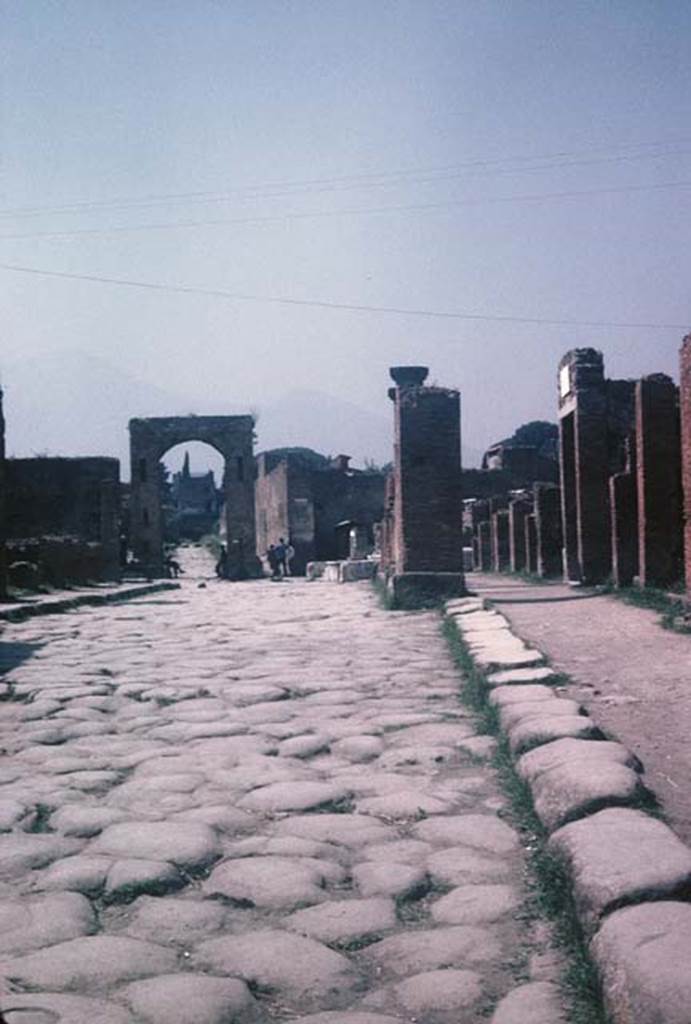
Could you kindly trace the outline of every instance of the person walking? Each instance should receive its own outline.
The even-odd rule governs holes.
[[[280,537],[278,545],[276,545],[275,550],[278,566],[280,576],[284,577],[287,576],[286,553],[286,545],[283,537]]]
[[[287,575],[292,575],[291,562],[295,554],[295,549],[289,538],[286,547],[285,562]]]
[[[279,574],[279,564],[277,554],[277,549],[272,543],[267,550],[267,559],[271,574],[271,579],[276,580]]]

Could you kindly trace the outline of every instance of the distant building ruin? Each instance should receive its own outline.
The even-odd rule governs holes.
[[[136,560],[152,575],[164,574],[164,518],[161,505],[161,475],[159,464],[166,452],[180,443],[200,441],[216,449],[224,459],[223,489],[229,577],[239,579],[260,575],[261,567],[255,549],[254,484],[254,422],[252,416],[190,416],[184,417],[161,417],[134,419],[129,422],[131,455],[130,544]]]
[[[350,557],[350,532],[357,534],[361,548],[374,548],[374,525],[382,519],[384,508],[385,473],[375,470],[358,470],[350,467],[350,459],[346,454],[330,459],[308,449],[276,449],[261,453],[257,456],[256,509],[257,551],[264,558],[270,544],[277,544],[281,538],[290,542],[295,551],[290,570],[297,575],[303,574],[309,562],[333,561]]]

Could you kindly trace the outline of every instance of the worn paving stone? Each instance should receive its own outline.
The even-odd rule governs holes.
[[[141,894],[161,894],[174,891],[186,885],[186,880],[174,865],[168,862],[130,858],[116,861],[109,869],[105,880],[104,897],[108,901],[130,900]]]
[[[548,666],[535,665],[535,667],[508,669],[490,673],[487,677],[488,686],[493,687],[509,685],[513,686],[537,683],[547,683],[557,678],[553,669]]]
[[[374,992],[362,1001],[365,1006],[388,1008],[394,1006],[406,1014],[422,1015],[423,1020],[432,1022],[440,1019],[439,1015],[443,1014],[443,1020],[451,1019],[445,1015],[451,1013],[456,1021],[458,1012],[471,1007],[479,1001],[483,993],[482,976],[475,971],[448,968],[417,974],[406,980]]]
[[[548,982],[532,982],[518,986],[499,1002],[491,1019],[491,1024],[566,1024],[567,1019],[561,1000],[558,985]]]
[[[0,879],[10,879],[20,877],[28,872],[45,866],[56,860],[77,852],[83,845],[80,841],[49,834],[8,833],[0,836]]]
[[[382,972],[383,977],[400,977],[448,967],[463,967],[468,964],[473,965],[498,958],[501,954],[501,947],[498,940],[489,929],[472,926],[458,926],[419,930],[393,936],[365,949],[362,956]]]
[[[593,929],[602,915],[625,903],[635,903],[644,900],[669,898],[687,891],[691,885],[691,852],[667,825],[638,811],[625,808],[610,808],[564,826],[551,835],[548,848],[565,861],[572,879],[577,910],[589,929]]]
[[[0,997],[0,1009],[8,1024],[97,1024],[133,1024],[130,1012],[123,1007],[105,1000],[50,992],[27,994],[10,994]]]
[[[226,1024],[254,1019],[256,1003],[245,982],[232,978],[222,978],[188,973],[166,975],[131,983],[119,993],[126,1001],[142,1024]]]
[[[306,782],[287,782],[264,786],[254,790],[238,802],[239,807],[266,812],[305,811],[340,803],[349,799],[350,795],[347,789],[328,783],[304,781]]]
[[[370,937],[376,937],[395,928],[397,921],[394,902],[389,898],[375,897],[367,899],[334,900],[322,905],[297,911],[283,920],[284,925],[292,930],[328,944],[345,944]]]
[[[169,861],[179,867],[189,870],[194,870],[207,866],[220,856],[221,850],[217,835],[211,828],[200,823],[190,824],[180,821],[173,824],[162,822],[125,822],[109,826],[88,847],[88,853],[94,855],[100,854],[120,858],[139,858],[144,860]]]
[[[591,951],[601,975],[606,1004],[614,1024],[688,1024],[691,1001],[691,972],[689,968],[689,950],[691,946],[691,904],[664,900],[614,911],[603,923],[591,944]]]
[[[328,1011],[323,1013],[312,1014],[295,1018],[294,1024],[400,1024],[401,1018],[377,1013],[359,1012]]]
[[[565,738],[536,748],[519,759],[516,770],[530,785],[536,814],[549,831],[594,810],[611,805],[623,805],[634,802],[642,794],[642,784],[638,774],[630,765],[637,762],[622,745],[607,741],[594,741]]]
[[[51,827],[65,836],[72,836],[86,838],[91,838],[97,835],[107,826],[123,820],[126,816],[124,812],[113,808],[86,806],[79,804],[68,804],[63,806],[51,815],[50,822]]]
[[[151,942],[169,943],[189,947],[213,935],[221,929],[226,919],[226,910],[220,903],[210,900],[140,896],[133,905],[125,929],[128,935]]]
[[[589,717],[577,714],[545,714],[520,721],[509,730],[509,746],[515,757],[538,745],[567,737],[584,739],[599,738],[600,734],[598,729]]]
[[[457,886],[470,883],[494,882],[505,878],[511,874],[511,866],[504,857],[489,856],[487,852],[464,846],[453,846],[438,851],[429,855],[426,860],[426,870],[435,884]]]
[[[413,896],[419,891],[427,887],[427,876],[423,867],[397,863],[375,862],[365,862],[355,866],[351,872],[355,886],[363,897],[386,896],[399,899]]]
[[[84,990],[101,993],[116,984],[169,971],[175,968],[178,954],[161,946],[125,937],[101,935],[75,939],[57,944],[17,959],[3,959],[0,963],[0,976],[24,986],[60,991],[67,990]]]
[[[252,986],[274,989],[283,1000],[297,1001],[302,1008],[332,1008],[348,1004],[358,983],[358,976],[346,957],[309,938],[284,931],[277,931],[266,929],[239,936],[226,936],[204,942],[196,950],[195,960],[200,965],[227,975],[240,977]]]
[[[438,900],[432,905],[431,912],[432,919],[443,924],[484,924],[498,920],[515,909],[520,903],[520,899],[514,887],[503,884],[475,884],[460,885]]]
[[[414,827],[414,834],[420,839],[433,843],[452,845],[464,845],[498,854],[507,854],[518,848],[518,837],[515,831],[495,816],[471,814],[456,816],[438,817],[422,822]]]
[[[96,930],[96,917],[89,901],[83,896],[73,893],[59,893],[29,898],[0,900],[0,955],[18,954],[90,934]]]
[[[217,866],[203,885],[204,892],[211,897],[222,896],[240,905],[286,910],[301,904],[313,904],[326,898],[324,887],[328,879],[339,880],[346,874],[343,870],[325,861],[304,858],[267,855],[228,860]]]

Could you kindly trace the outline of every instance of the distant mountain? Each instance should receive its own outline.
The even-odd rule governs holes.
[[[120,370],[101,359],[77,350],[67,350],[44,357],[17,361],[3,366],[8,454],[16,456],[53,455],[109,455],[120,459],[123,480],[129,478],[129,442],[127,423],[133,417],[199,414],[237,414],[257,410],[257,450],[293,446],[308,447],[326,455],[349,454],[357,467],[368,458],[381,465],[392,459],[392,407],[387,403],[380,414],[320,391],[290,391],[275,401],[264,404],[248,399],[221,409],[204,395],[179,395]],[[465,464],[478,464],[478,452],[464,452]]]

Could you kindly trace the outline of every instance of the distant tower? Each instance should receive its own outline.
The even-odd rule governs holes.
[[[190,479],[191,475],[190,466],[190,458],[189,453],[187,450],[185,453],[182,474],[183,479]]]

